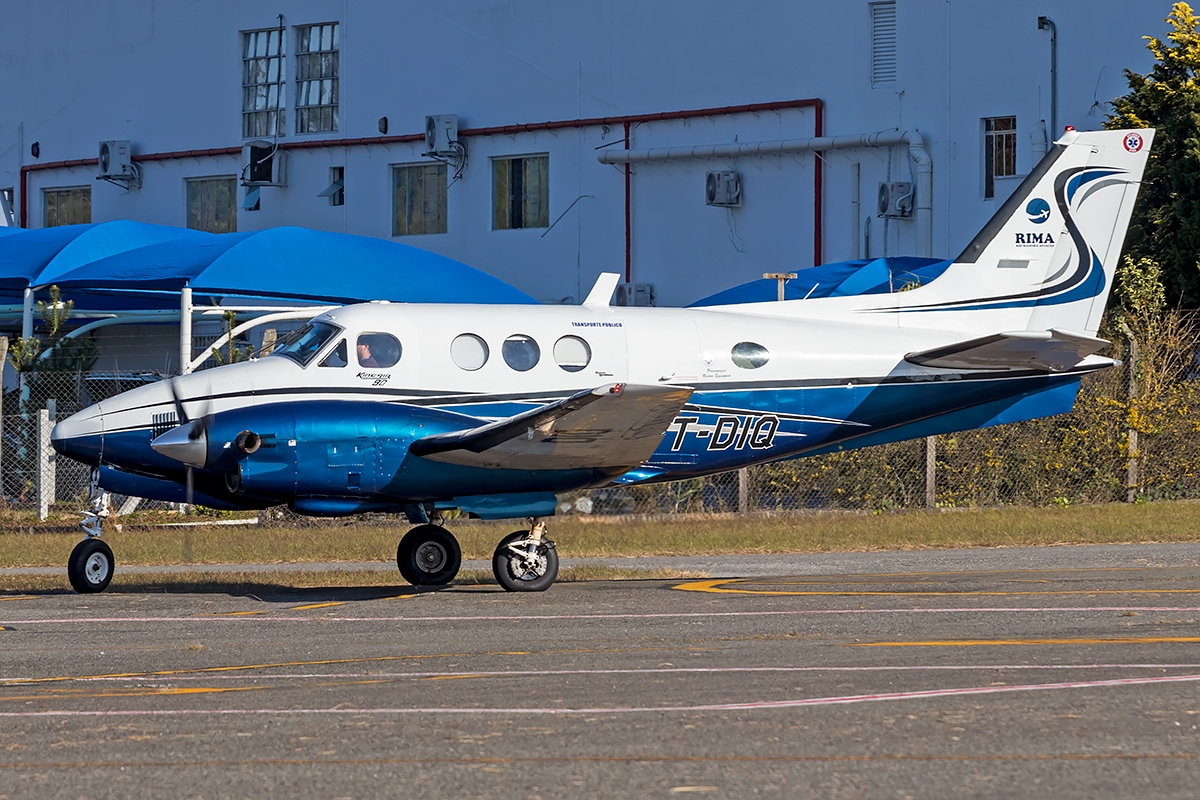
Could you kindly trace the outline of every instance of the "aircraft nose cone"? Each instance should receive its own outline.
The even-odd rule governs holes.
[[[151,447],[160,454],[194,467],[204,467],[207,459],[207,432],[201,420],[191,420],[164,433],[151,442]]]
[[[99,405],[95,405],[58,422],[51,431],[51,444],[57,453],[83,462],[93,464],[98,462],[103,440],[103,415]]]

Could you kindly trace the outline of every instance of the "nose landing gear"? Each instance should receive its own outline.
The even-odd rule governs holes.
[[[115,571],[115,561],[111,548],[101,540],[103,525],[110,513],[109,494],[99,487],[97,470],[93,470],[89,491],[90,500],[80,524],[87,537],[73,549],[67,565],[69,583],[78,593],[96,593],[104,591],[108,586]]]

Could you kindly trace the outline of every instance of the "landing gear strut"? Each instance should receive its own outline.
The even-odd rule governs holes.
[[[115,560],[111,549],[101,538],[104,520],[110,515],[109,494],[100,488],[98,470],[93,470],[89,488],[89,503],[79,523],[87,537],[74,548],[68,562],[68,577],[71,585],[78,593],[96,593],[104,591],[108,586],[115,571]]]
[[[540,520],[535,522],[530,530],[517,531],[505,537],[495,550],[492,562],[494,576],[505,591],[544,591],[549,588],[557,577],[559,561],[554,542],[546,537],[546,524]]]
[[[397,551],[397,564],[402,577],[414,586],[432,586],[449,584],[459,571],[461,564],[461,549],[454,536],[438,525],[424,524],[411,529],[400,541]]]

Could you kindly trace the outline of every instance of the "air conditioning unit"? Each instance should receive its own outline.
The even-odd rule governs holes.
[[[655,300],[653,285],[640,283],[636,284],[622,283],[617,286],[615,297],[615,305],[629,307],[634,306],[643,307],[654,306]]]
[[[135,176],[131,158],[131,144],[129,140],[100,141],[98,153],[98,178],[106,180],[132,180]]]
[[[430,115],[425,117],[425,136],[426,152],[422,155],[429,156],[449,157],[460,155],[462,146],[458,141],[458,123],[456,115]]]
[[[270,186],[283,187],[287,186],[286,163],[286,153],[278,148],[274,142],[263,140],[254,140],[243,145],[243,155],[242,186]]]
[[[911,182],[880,182],[878,192],[878,212],[880,216],[891,218],[906,218],[912,216],[913,202],[913,186]]]
[[[737,207],[741,205],[741,185],[739,173],[731,171],[709,171],[706,176],[705,197],[706,204],[714,206]]]

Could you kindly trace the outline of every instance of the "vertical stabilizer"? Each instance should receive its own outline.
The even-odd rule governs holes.
[[[899,308],[904,326],[981,331],[1066,329],[1094,335],[1100,322],[1153,138],[1154,130],[1066,132],[941,277],[930,285],[904,294]]]

